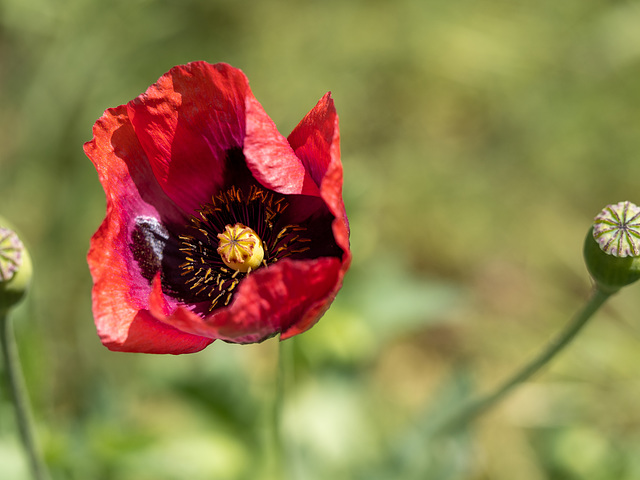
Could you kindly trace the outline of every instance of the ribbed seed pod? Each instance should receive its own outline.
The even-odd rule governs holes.
[[[605,207],[594,219],[594,223],[587,235],[584,245],[584,257],[587,268],[598,287],[605,292],[612,293],[640,279],[640,208],[630,202],[626,201]]]

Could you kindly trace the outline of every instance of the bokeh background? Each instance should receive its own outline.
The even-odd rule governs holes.
[[[94,331],[90,306],[91,283],[85,261],[89,239],[104,217],[104,195],[92,165],[81,151],[93,124],[106,108],[125,103],[139,94],[172,66],[194,60],[225,61],[245,71],[258,98],[285,136],[328,89],[332,91],[340,117],[345,182],[344,195],[352,230],[353,266],[333,307],[311,331],[289,342],[283,420],[287,468],[292,479],[626,480],[640,478],[640,289],[635,285],[618,294],[559,359],[462,435],[435,443],[426,441],[425,428],[449,406],[472,393],[487,391],[543,345],[587,299],[591,285],[580,258],[583,238],[594,215],[607,203],[640,200],[640,3],[629,0],[542,0],[538,1],[472,0],[235,0],[0,0],[0,213],[17,224],[35,259],[35,281],[28,299],[13,316],[43,450],[55,480],[266,479],[267,426],[276,388],[278,341],[244,347],[217,342],[201,353],[176,357],[111,353],[101,345]],[[28,478],[5,389],[0,396],[0,479]]]

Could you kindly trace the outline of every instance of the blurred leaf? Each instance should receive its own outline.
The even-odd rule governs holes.
[[[407,424],[399,431],[388,438],[386,448],[371,469],[365,469],[359,478],[368,479],[402,478],[409,480],[417,480],[427,478],[431,480],[455,480],[467,477],[472,463],[470,459],[473,446],[468,430],[464,428],[444,436],[433,437],[433,427],[441,420],[469,399],[472,393],[470,375],[466,368],[461,368],[434,394],[417,419]]]
[[[401,336],[409,332],[444,321],[448,312],[462,301],[461,288],[444,282],[419,276],[408,267],[408,259],[400,255],[395,257],[381,255],[365,267],[354,268],[346,282],[345,289],[354,288],[344,303],[362,317],[379,341],[387,341],[391,338]]]
[[[0,436],[0,462],[2,478],[6,478],[8,480],[26,480],[30,479],[30,474],[27,467],[26,458],[21,446],[15,439],[11,439],[4,436]]]

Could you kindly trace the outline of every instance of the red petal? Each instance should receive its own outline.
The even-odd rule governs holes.
[[[203,318],[183,308],[179,308],[167,316],[168,305],[164,304],[159,289],[155,293],[152,311],[157,318],[178,329],[192,334],[216,338],[235,343],[251,343],[258,342],[284,331],[289,336],[302,332],[313,326],[328,307],[335,296],[342,277],[341,261],[333,256],[312,260],[298,261],[284,260],[265,269],[256,271],[243,280],[231,304],[227,307],[219,310],[207,318]]]
[[[344,275],[349,267],[350,259],[350,253],[344,254],[343,262],[338,266],[340,267],[333,281],[333,287],[323,298],[316,302],[311,304],[305,314],[287,328],[283,329],[279,339],[283,340],[302,333],[313,327],[324,314],[330,306],[338,292],[341,289]]]
[[[141,274],[130,249],[131,233],[137,216],[145,216],[161,220],[181,221],[182,214],[165,195],[153,177],[149,164],[129,122],[125,107],[107,110],[94,126],[94,139],[85,145],[85,151],[96,167],[106,195],[107,207],[106,218],[92,238],[88,261],[94,284],[92,295],[94,317],[99,335],[103,343],[111,350],[158,353],[185,353],[199,351],[212,341],[184,333],[155,320],[147,311],[150,288],[149,282]]]
[[[172,328],[195,335],[203,337],[210,337],[212,342],[216,337],[204,322],[202,317],[182,306],[172,305],[163,293],[160,281],[154,281],[152,292],[150,298],[150,312],[156,320],[162,322]]]
[[[340,158],[339,133],[339,123],[333,100],[329,91],[293,130],[287,139],[308,172],[320,189],[321,195],[336,218],[333,224],[334,236],[339,246],[346,252],[344,260],[344,272],[348,268],[350,260],[349,241],[349,227],[342,197],[343,170]]]
[[[265,187],[283,194],[303,194],[315,196],[319,196],[319,190],[304,166],[294,152],[285,137],[279,133],[274,123],[257,100],[252,96],[248,96],[246,100],[246,135],[243,152],[245,156],[247,165],[255,178]]]
[[[228,149],[242,148],[245,134],[245,100],[253,97],[243,72],[226,64],[211,65],[204,62],[195,62],[182,66],[177,66],[164,75],[142,95],[127,105],[133,126],[143,148],[149,158],[155,176],[161,186],[171,199],[186,211],[191,212],[207,201],[223,185],[224,163]]]
[[[320,187],[329,165],[333,160],[340,159],[338,118],[330,91],[328,92],[294,129],[288,137],[289,143],[318,187]]]

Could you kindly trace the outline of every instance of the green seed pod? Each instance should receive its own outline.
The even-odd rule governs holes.
[[[31,280],[32,272],[32,264],[28,252],[14,231],[8,228],[6,221],[0,217],[0,312],[6,311],[19,302],[27,291]]]
[[[606,293],[614,293],[621,288],[634,282],[640,278],[640,208],[628,201],[605,207],[595,218],[593,226],[588,232],[584,245],[584,258],[588,270],[600,290]]]

